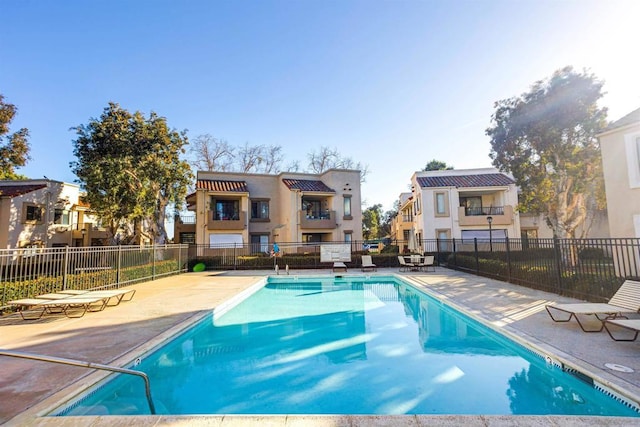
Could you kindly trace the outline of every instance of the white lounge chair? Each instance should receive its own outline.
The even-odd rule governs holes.
[[[635,313],[640,311],[640,282],[631,280],[626,280],[615,293],[608,303],[576,303],[549,305],[545,307],[552,320],[556,322],[569,322],[571,318],[575,318],[582,330],[586,332],[600,332],[604,328],[605,320],[621,318],[626,318],[623,313]],[[601,322],[598,329],[586,329],[580,319],[579,315],[589,316],[593,316]],[[566,313],[570,315],[563,319],[554,317],[551,311]]]
[[[107,297],[110,299],[107,301],[115,301],[115,303],[107,303],[108,306],[114,306],[118,305],[121,301],[130,301],[135,294],[136,290],[134,289],[120,288],[122,289],[98,290],[93,291],[75,290],[63,290],[58,293],[60,294],[75,295],[79,295],[95,297]]]
[[[604,327],[607,332],[612,339],[616,341],[635,341],[640,333],[640,319],[606,319],[604,322]],[[617,331],[616,329],[625,329],[630,330],[634,334],[632,338],[618,336],[614,336],[612,329]],[[611,328],[611,325],[615,325],[620,328]]]
[[[345,263],[343,262],[334,262],[333,264],[332,271],[334,272],[338,271],[342,271],[347,272],[347,267]]]
[[[373,271],[377,271],[377,267],[372,261],[372,257],[369,255],[362,255],[362,268],[361,266],[362,271],[373,270]]]
[[[102,297],[86,297],[80,295],[76,296],[70,296],[67,298],[51,299],[37,298],[30,298],[8,301],[8,304],[20,308],[19,312],[23,320],[35,320],[39,319],[46,313],[61,313],[70,318],[75,318],[82,317],[88,311],[102,311],[106,306],[108,298]],[[24,308],[31,311],[36,310],[36,316],[27,318],[24,314]],[[81,309],[80,313],[71,314],[74,309]]]

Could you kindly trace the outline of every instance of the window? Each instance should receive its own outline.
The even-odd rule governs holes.
[[[43,209],[41,206],[30,204],[25,204],[23,214],[23,222],[28,223],[43,223]]]
[[[240,220],[239,211],[239,200],[221,200],[217,199],[214,204],[215,208],[214,216],[214,220]]]
[[[349,243],[353,242],[352,241],[352,232],[350,231],[346,232],[345,230],[344,235],[344,242]]]
[[[70,224],[70,212],[66,210],[60,209],[55,209],[54,214],[54,222],[55,224],[68,225]]]
[[[327,208],[327,200],[318,200],[308,199],[304,198],[306,199],[302,199],[302,206],[305,213],[307,219],[330,219],[331,217],[330,212]]]
[[[243,243],[242,234],[209,234],[209,243],[211,247],[223,248],[227,248],[242,247]]]
[[[434,194],[435,200],[435,216],[447,216],[449,215],[447,199],[447,193],[439,192]]]
[[[251,203],[251,220],[269,220],[269,200],[253,200]]]
[[[196,238],[196,237],[195,233],[191,232],[181,232],[179,236],[179,240],[180,239],[179,243],[186,244],[195,244]]]
[[[344,217],[350,219],[352,218],[351,205],[351,196],[344,196],[343,202],[344,212]]]
[[[460,206],[465,208],[465,215],[470,216],[484,215],[485,213],[482,206],[482,198],[478,196],[472,197],[460,197]]]

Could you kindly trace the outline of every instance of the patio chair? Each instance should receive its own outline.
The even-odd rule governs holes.
[[[606,319],[604,323],[604,327],[607,332],[612,339],[616,341],[635,341],[640,333],[640,319]],[[632,338],[623,338],[619,336],[615,337],[610,328],[610,325],[615,325],[618,327],[629,330],[634,334]]]
[[[398,256],[398,258],[400,265],[400,271],[407,271],[412,270],[416,268],[415,264],[410,262],[406,262],[404,257],[402,256]]]
[[[345,263],[343,262],[334,262],[333,265],[332,270],[333,272],[340,271],[347,272],[347,267]]]
[[[59,292],[59,294],[76,295],[74,296],[80,295],[96,297],[108,297],[107,306],[114,306],[118,305],[121,301],[130,301],[135,294],[136,290],[132,289],[123,288],[121,289],[99,290],[92,291],[76,290],[63,290]],[[109,303],[112,299],[116,303]]]
[[[61,313],[70,318],[78,318],[83,316],[88,311],[102,311],[106,306],[108,298],[102,297],[86,297],[79,295],[77,296],[68,296],[68,298],[50,299],[40,298],[30,298],[8,301],[9,305],[22,308],[19,312],[23,320],[35,320],[39,319],[46,313],[58,314]],[[34,317],[25,317],[24,313],[24,309],[34,311],[38,314]],[[74,309],[81,309],[80,314],[71,314]]]
[[[373,271],[377,271],[377,267],[372,261],[372,257],[369,255],[362,255],[362,268],[361,266],[362,271],[373,270]]]
[[[430,268],[435,272],[435,266],[434,264],[435,260],[435,256],[425,256],[423,261],[418,264],[419,269],[423,271],[429,271],[429,267]]]
[[[552,320],[556,322],[569,322],[571,318],[575,318],[582,330],[586,332],[601,332],[605,325],[605,320],[621,318],[626,319],[623,313],[635,313],[640,311],[640,282],[631,280],[626,280],[607,303],[574,303],[550,305],[544,306]],[[600,321],[600,327],[597,329],[586,329],[580,319],[579,315],[593,316]],[[566,319],[556,318],[552,313],[553,310],[564,313],[570,314]]]

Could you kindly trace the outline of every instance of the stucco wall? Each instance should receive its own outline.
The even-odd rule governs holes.
[[[629,146],[636,137],[640,137],[640,123],[631,125],[612,130],[599,136],[602,155],[603,173],[604,173],[610,236],[619,238],[640,237],[640,224],[634,225],[634,215],[637,222],[640,217],[640,183],[636,178],[640,174],[637,147]]]

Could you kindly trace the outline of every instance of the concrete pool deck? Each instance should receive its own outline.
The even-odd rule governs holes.
[[[57,315],[46,315],[37,321],[23,321],[18,314],[0,317],[0,349],[26,352],[119,366],[123,366],[170,335],[177,333],[184,325],[207,314],[212,309],[253,286],[273,271],[242,271],[206,272],[167,277],[133,286],[137,291],[132,301],[75,319]],[[369,426],[421,425],[514,426],[627,426],[640,426],[640,419],[615,417],[513,416],[307,416],[295,415],[255,416],[122,416],[50,417],[41,416],[65,401],[75,389],[83,389],[106,374],[83,368],[0,356],[0,424],[44,426],[154,426],[158,425],[221,426]],[[575,369],[589,373],[598,382],[632,402],[640,402],[640,342],[614,342],[606,332],[584,333],[575,322],[553,323],[543,307],[550,302],[571,302],[575,300],[498,281],[441,268],[435,272],[398,273],[397,269],[381,269],[366,276],[398,274],[417,286],[503,331],[518,340],[527,341],[540,352]],[[333,275],[330,270],[290,271],[291,275]],[[631,368],[633,373],[608,369],[605,364]],[[364,274],[354,268],[345,275]]]

